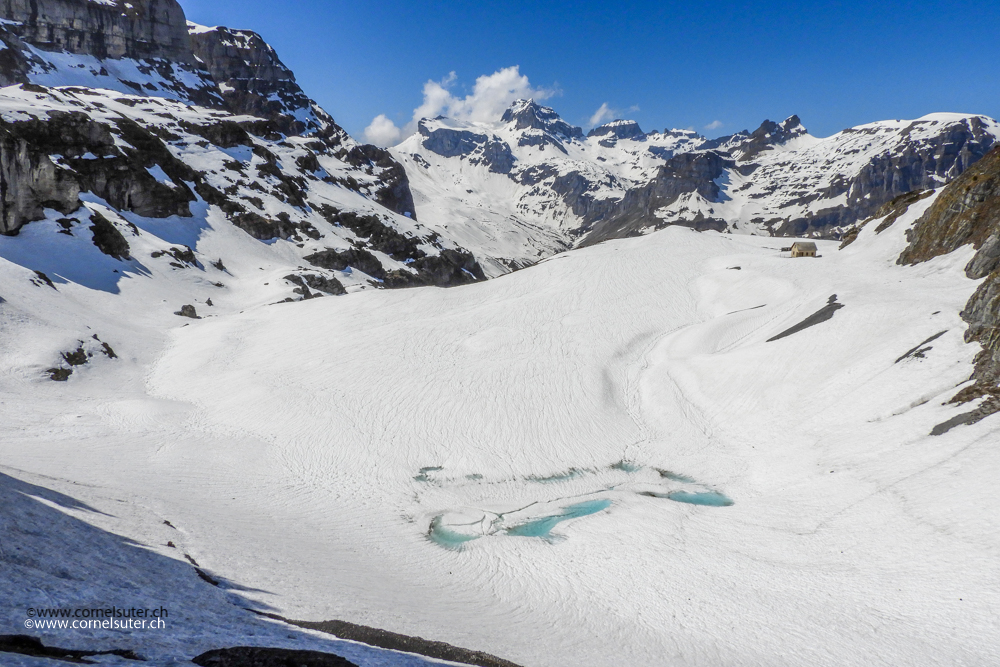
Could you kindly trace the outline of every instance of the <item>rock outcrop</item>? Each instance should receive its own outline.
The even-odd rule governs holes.
[[[951,401],[961,403],[983,398],[978,407],[947,426],[976,422],[1000,410],[1000,147],[996,147],[948,186],[908,233],[910,243],[898,260],[898,264],[915,264],[971,244],[978,251],[966,267],[966,275],[972,279],[985,279],[962,310],[962,317],[970,325],[965,335],[967,342],[979,342],[984,348],[977,358],[975,370],[971,378],[975,382],[955,396]]]
[[[255,647],[240,646],[208,651],[191,659],[193,663],[202,667],[288,667],[293,665],[297,667],[356,667],[355,664],[338,655],[316,651],[279,648]]]
[[[475,165],[485,165],[491,172],[506,174],[510,173],[515,160],[509,145],[498,137],[484,133],[479,133],[457,127],[451,127],[440,122],[444,119],[425,120],[418,122],[418,131],[423,138],[422,144],[426,149],[444,157],[460,157]]]
[[[0,0],[0,84],[30,83],[108,88],[125,92],[187,100],[205,106],[220,106],[224,103],[214,82],[194,56],[182,9],[175,0]]]
[[[79,197],[80,189],[75,179],[64,170],[58,168],[47,152],[39,147],[11,124],[0,122],[0,234],[15,234],[27,222],[43,218],[45,208],[54,209],[66,214],[76,210],[80,205]]]
[[[694,195],[707,202],[717,201],[720,194],[718,180],[727,168],[735,167],[735,162],[718,151],[697,151],[674,156],[661,166],[656,177],[646,185],[629,191],[622,200],[603,210],[596,207],[585,213],[584,217],[586,233],[580,245],[592,245],[609,239],[640,235],[641,230],[658,224],[657,211],[686,195]],[[721,231],[726,228],[726,221],[720,217],[700,215],[690,215],[675,223],[700,231],[711,230]]]
[[[173,156],[157,136],[133,121],[122,118],[115,124],[99,122],[82,112],[52,111],[45,119],[35,118],[14,122],[0,122],[0,233],[15,234],[24,224],[44,217],[44,208],[50,208],[66,214],[80,208],[80,192],[92,192],[120,210],[131,211],[147,217],[191,216],[189,204],[197,198],[184,182],[200,181],[197,172]],[[169,185],[158,180],[149,171],[155,168],[172,179]],[[120,149],[115,139],[123,142]]]
[[[504,113],[501,118],[501,122],[518,131],[530,129],[542,131],[560,138],[571,139],[583,139],[584,135],[581,128],[566,123],[552,108],[542,106],[530,99],[515,101]]]
[[[6,27],[24,41],[46,51],[61,51],[74,54],[116,59],[129,58],[138,60],[163,59],[178,63],[193,63],[193,56],[182,9],[176,0],[104,0],[100,2],[89,0],[0,0],[0,13],[9,23]]]
[[[247,30],[236,30],[224,27],[206,28],[188,23],[194,53],[204,64],[220,88],[223,97],[233,113],[249,115],[272,120],[283,134],[297,135],[318,131],[333,120],[318,108],[299,86],[292,71],[282,63],[274,49],[257,33]]]
[[[619,119],[594,128],[587,133],[587,137],[601,137],[601,145],[608,147],[612,146],[617,140],[628,139],[639,141],[643,140],[647,137],[636,121]]]

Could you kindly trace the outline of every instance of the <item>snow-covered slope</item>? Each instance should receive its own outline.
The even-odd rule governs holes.
[[[987,153],[1000,135],[1000,123],[982,116],[937,113],[914,121],[886,121],[852,128],[823,139],[812,137],[794,116],[781,123],[766,121],[756,130],[709,141],[691,132],[677,130],[646,134],[632,121],[618,120],[594,129],[588,135],[562,121],[553,110],[525,99],[514,103],[499,121],[473,123],[441,118],[421,120],[418,133],[391,150],[411,178],[417,211],[424,222],[442,234],[452,235],[476,254],[491,276],[569,247],[640,234],[669,225],[757,234],[838,236],[844,228],[873,214],[878,208],[902,193],[943,186]]]
[[[1000,549],[991,482],[1000,468],[995,417],[933,437],[929,431],[966,409],[943,403],[965,384],[979,346],[965,344],[959,312],[977,285],[961,271],[974,252],[968,247],[914,266],[897,266],[907,229],[936,199],[913,203],[887,230],[869,223],[846,250],[820,241],[820,259],[788,259],[775,239],[670,229],[569,252],[497,280],[445,290],[369,291],[302,303],[251,307],[179,326],[155,309],[154,281],[124,280],[118,296],[76,285],[34,286],[5,261],[0,319],[5,345],[0,383],[5,473],[66,494],[115,518],[73,513],[177,557],[163,540],[172,539],[210,573],[240,586],[240,595],[294,619],[340,618],[488,651],[527,666],[651,664],[697,665],[989,664],[1000,638],[990,612],[1000,599],[992,565]],[[117,360],[98,353],[64,384],[40,378],[60,344],[95,335],[115,348]],[[207,230],[198,243],[212,252],[239,258],[260,245],[229,227]],[[14,586],[3,627],[14,627],[34,594]],[[190,655],[207,642],[204,633],[192,649],[156,648],[156,655]],[[137,648],[139,639],[103,637],[118,647]],[[54,607],[71,599],[62,591],[50,596]],[[255,271],[250,254],[236,276]]]

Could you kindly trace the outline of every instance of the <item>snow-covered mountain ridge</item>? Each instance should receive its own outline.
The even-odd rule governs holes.
[[[420,121],[419,132],[391,150],[410,175],[418,212],[441,232],[455,235],[496,272],[524,265],[564,248],[644,233],[669,225],[747,233],[834,238],[850,225],[871,216],[879,207],[905,192],[943,186],[983,156],[1000,139],[1000,123],[980,115],[934,114],[912,121],[885,121],[851,128],[824,139],[812,138],[795,115],[779,124],[767,120],[757,129],[710,141],[690,131],[643,132],[634,121],[618,120],[594,129],[587,134],[561,120],[554,110],[524,99],[514,103],[497,123],[464,122],[441,118]]]
[[[64,234],[88,246],[93,238],[103,250],[114,246],[112,276],[87,279],[104,284],[111,277],[145,275],[147,259],[128,250],[147,234],[152,244],[179,247],[166,227],[140,221],[172,220],[198,228],[229,223],[265,244],[263,250],[286,268],[282,301],[375,287],[460,284],[484,278],[473,255],[417,222],[405,172],[385,150],[357,143],[300,89],[273,49],[252,32],[188,25],[176,2],[88,3],[54,0],[37,4],[7,3],[2,35],[8,60],[3,73],[10,85],[0,90],[3,198],[0,204],[0,234],[18,234],[26,225],[58,220]],[[63,262],[25,241],[11,240],[0,253],[34,271],[51,272],[53,281],[70,280],[88,252],[82,246]],[[193,240],[181,246],[198,272],[212,272],[211,265],[232,266],[227,257],[203,257]],[[192,294],[178,283],[173,311],[186,302],[206,302],[209,294]]]

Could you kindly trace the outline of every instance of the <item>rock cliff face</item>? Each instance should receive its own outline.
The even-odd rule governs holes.
[[[740,226],[781,236],[837,237],[847,227],[874,214],[881,206],[910,191],[937,188],[955,178],[984,156],[995,143],[999,127],[988,119],[972,117],[950,121],[926,120],[899,127],[879,123],[847,130],[823,142],[809,136],[795,115],[779,124],[768,120],[752,133],[742,133],[703,144],[695,154],[716,153],[719,159],[697,159],[688,164],[684,154],[668,160],[652,181],[627,197],[597,225],[584,244],[636,233],[643,228],[657,228],[670,224],[721,230]]]
[[[1000,410],[1000,147],[996,147],[948,186],[908,233],[910,243],[897,262],[901,264],[915,264],[971,244],[978,251],[966,267],[966,274],[973,279],[985,279],[970,299],[961,315],[969,325],[965,340],[979,342],[984,348],[977,358],[973,384],[954,397],[953,402],[966,402],[982,398],[983,402],[974,410],[955,423],[973,423]]]
[[[595,206],[583,214],[586,232],[580,245],[592,245],[609,239],[638,235],[642,230],[657,225],[656,212],[686,196],[695,196],[704,201],[716,201],[720,194],[720,187],[717,181],[723,176],[726,168],[733,168],[736,164],[721,153],[714,151],[700,151],[676,155],[661,166],[656,177],[646,185],[628,191],[624,198],[603,210]],[[702,231],[710,230],[724,231],[728,223],[724,219],[696,211],[678,223]]]
[[[506,110],[501,118],[501,122],[509,125],[516,131],[531,129],[537,130],[551,134],[561,138],[574,139],[583,139],[582,128],[573,126],[563,121],[553,109],[539,105],[531,100],[519,100]]]
[[[2,217],[0,233],[15,234],[25,224],[43,217],[45,207],[67,214],[81,207],[80,192],[88,192],[99,197],[118,209],[156,218],[192,215],[188,204],[197,198],[185,183],[202,181],[198,173],[173,156],[159,138],[133,121],[124,118],[108,123],[98,122],[84,112],[54,110],[43,119],[37,118],[11,122],[0,120],[0,191],[2,195]],[[150,169],[159,169],[171,181],[168,186],[153,176]]]
[[[508,174],[513,167],[514,157],[508,144],[494,135],[438,125],[431,126],[425,120],[418,123],[418,131],[424,138],[422,144],[426,149],[444,157],[459,157],[467,159],[472,165],[484,165],[493,173]]]
[[[614,145],[618,140],[625,139],[629,139],[641,141],[645,139],[646,135],[641,129],[637,122],[629,120],[616,120],[609,123],[593,128],[587,135],[587,137],[600,137],[603,146],[610,147]]]
[[[47,152],[41,149],[22,133],[5,122],[0,127],[0,234],[14,233],[27,222],[43,217],[43,208],[53,208],[65,214],[79,208],[79,185],[66,171],[60,169],[51,161]]]
[[[181,7],[173,0],[0,0],[0,70],[0,84],[31,83],[50,86],[75,86],[113,89],[124,93],[150,95],[183,100],[206,106],[220,107],[223,102],[215,83],[194,56]]]
[[[21,40],[47,51],[60,51],[103,58],[164,59],[179,63],[192,63],[193,59],[183,11],[176,0],[144,0],[140,1],[108,0],[97,2],[93,0],[0,0],[0,15],[17,24],[9,27]]]
[[[284,134],[303,134],[321,129],[333,121],[323,112],[318,118],[315,104],[299,86],[292,71],[282,63],[274,49],[255,32],[222,27],[210,28],[189,24],[192,45],[195,54],[205,65],[220,88],[227,105],[234,112],[273,120]]]

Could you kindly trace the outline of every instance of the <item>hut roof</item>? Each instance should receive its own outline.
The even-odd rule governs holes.
[[[796,242],[792,244],[792,248],[803,250],[817,250],[817,245],[813,242]]]

